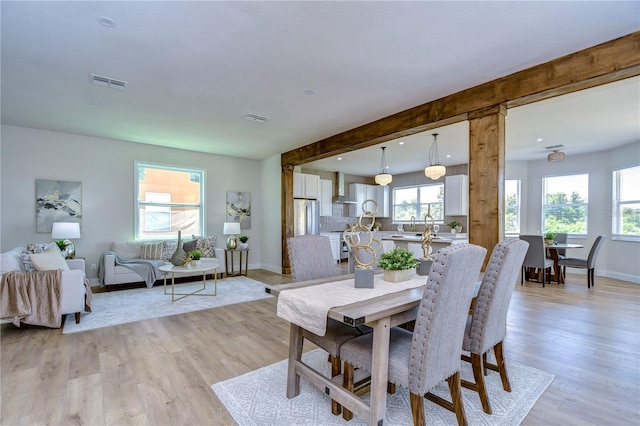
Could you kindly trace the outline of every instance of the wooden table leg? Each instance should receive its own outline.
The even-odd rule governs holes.
[[[390,335],[390,317],[386,317],[376,322],[373,328],[372,366],[370,399],[370,417],[368,423],[370,425],[376,425],[383,424],[386,408],[386,396],[388,377],[389,345]]]
[[[300,389],[300,376],[296,374],[295,369],[296,363],[301,360],[303,345],[303,341],[301,329],[300,327],[292,323],[290,327],[289,359],[288,360],[287,385],[287,398],[290,399],[299,395]]]

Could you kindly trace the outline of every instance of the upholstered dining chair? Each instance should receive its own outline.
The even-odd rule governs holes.
[[[435,257],[417,314],[414,332],[398,327],[390,329],[388,381],[406,388],[410,391],[411,408],[414,424],[425,424],[423,397],[435,402],[455,413],[459,424],[467,424],[460,388],[460,356],[466,320],[474,290],[486,252],[485,248],[469,244],[457,244],[439,250]],[[354,392],[354,374],[355,366],[371,373],[373,335],[369,333],[342,344],[341,355],[345,363],[343,384],[347,391]],[[452,403],[428,392],[444,380],[449,383]],[[352,413],[345,409],[342,416],[348,420],[352,417]]]
[[[316,235],[304,235],[287,238],[287,248],[293,281],[303,281],[340,275],[333,258],[329,238],[324,236]],[[328,318],[325,336],[319,336],[307,330],[302,330],[303,339],[308,340],[329,353],[329,361],[331,365],[331,372],[332,378],[342,373],[342,365],[340,355],[340,348],[346,341],[359,336],[366,332],[367,328],[355,328]],[[341,411],[341,406],[332,400],[332,414],[339,415]]]
[[[568,239],[568,234],[566,233],[557,233],[554,239],[556,243],[566,244]],[[566,249],[556,249],[557,254],[559,259],[566,257]]]
[[[542,270],[542,283],[545,288],[545,276],[550,284],[551,269],[554,264],[552,259],[547,258],[543,235],[520,235],[519,239],[526,241],[529,245],[527,252],[522,265],[522,269],[521,284],[523,284],[524,277],[530,278],[529,268],[536,268]]]
[[[463,354],[462,359],[471,362],[475,383],[462,380],[462,386],[478,392],[484,412],[488,414],[492,414],[484,379],[484,372],[486,368],[499,372],[504,390],[510,392],[510,385],[504,360],[502,343],[506,333],[506,326],[507,314],[515,284],[528,248],[528,244],[525,240],[513,239],[506,239],[496,245],[484,273],[483,278],[473,308],[472,314],[468,316],[464,336],[462,350],[470,353],[470,355]],[[496,364],[486,364],[486,355],[492,348],[494,351]]]
[[[587,269],[587,276],[588,288],[595,286],[594,277],[595,264],[598,253],[606,237],[605,235],[599,235],[594,242],[591,248],[587,259],[573,258],[566,258],[558,260],[558,264],[562,269],[562,274],[565,275],[566,267]]]

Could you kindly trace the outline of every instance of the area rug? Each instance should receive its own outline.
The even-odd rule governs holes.
[[[330,408],[330,397],[301,378],[300,394],[289,401],[286,397],[287,359],[234,378],[212,385],[213,390],[235,420],[240,426],[259,425],[365,425],[366,423],[356,416],[349,422],[345,422],[341,416],[332,416]],[[490,373],[486,378],[493,415],[484,414],[477,393],[463,388],[463,397],[467,420],[470,425],[519,425],[537,400],[553,380],[554,375],[507,359],[507,365],[512,389],[512,393],[504,392],[498,373]],[[398,386],[395,394],[387,396],[387,407],[385,425],[412,425],[412,421],[408,391]],[[427,425],[446,425],[457,424],[455,415],[451,412],[425,399],[424,403]],[[330,370],[326,352],[319,349],[303,354],[303,360],[315,369],[328,377]],[[462,377],[468,379],[473,379],[470,363],[462,362]],[[444,383],[436,388],[435,393],[450,400],[448,386]]]
[[[171,303],[171,295],[164,294],[162,285],[149,288],[119,290],[102,293],[95,293],[92,297],[92,313],[82,313],[80,324],[75,323],[74,315],[67,315],[63,327],[63,335],[98,328],[139,321],[147,319],[173,315],[273,297],[265,292],[264,284],[246,277],[229,277],[222,279],[218,279],[217,290],[217,296],[208,297],[198,296],[189,296],[175,302]],[[202,281],[176,284],[176,292],[185,293],[192,292],[202,287]],[[213,293],[214,285],[214,280],[207,280],[206,290],[200,293]],[[169,293],[171,286],[166,286]]]

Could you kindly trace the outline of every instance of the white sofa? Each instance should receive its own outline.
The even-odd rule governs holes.
[[[66,261],[69,266],[70,270],[66,271],[62,271],[62,294],[61,307],[62,315],[74,313],[75,317],[76,323],[80,323],[80,313],[84,311],[85,307],[85,298],[86,290],[84,282],[85,280],[84,261],[79,259],[70,259]],[[23,247],[17,247],[0,254],[1,262],[1,275],[13,271],[25,271],[23,263],[21,259],[21,253],[26,249]]]
[[[102,286],[127,284],[144,282],[144,278],[133,270],[123,265],[116,265],[116,259],[114,255],[105,252],[102,258],[102,263],[99,268],[103,268],[100,275],[104,274],[104,280],[99,284]],[[120,258],[131,260],[132,259],[142,259],[143,241],[113,241],[111,250]],[[214,248],[215,256],[219,263],[218,274],[225,274],[224,250],[220,248]],[[179,277],[202,276],[201,272],[196,272],[192,273],[181,273]],[[157,278],[162,279],[163,275],[160,271],[156,271]]]

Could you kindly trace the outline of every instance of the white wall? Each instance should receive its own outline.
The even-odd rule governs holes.
[[[260,161],[237,158],[71,134],[4,125],[1,128],[2,144],[0,190],[2,194],[1,205],[0,250],[4,251],[13,247],[39,242],[51,242],[50,234],[35,233],[35,179],[43,179],[77,181],[82,182],[83,212],[81,239],[75,241],[77,255],[86,258],[88,277],[95,277],[89,266],[97,261],[102,252],[109,249],[113,240],[132,240],[134,236],[134,160],[206,169],[206,235],[218,235],[217,247],[224,247],[226,239],[221,233],[226,214],[226,191],[244,191],[252,193],[252,228],[242,232],[250,237],[250,268],[260,267],[262,243],[261,239],[264,214],[261,191],[262,174]],[[280,215],[278,211],[277,222],[279,227]]]
[[[589,173],[588,238],[570,239],[571,243],[584,244],[585,248],[570,250],[566,255],[572,257],[586,258],[595,239],[599,234],[607,237],[598,256],[595,274],[640,283],[640,244],[636,242],[611,241],[611,201],[612,171],[616,168],[640,164],[640,142],[615,149],[583,155],[568,155],[564,161],[551,163],[544,160],[528,162],[527,198],[523,198],[522,206],[527,212],[527,219],[523,226],[522,233],[533,234],[539,233],[542,228],[542,177],[584,173]]]

